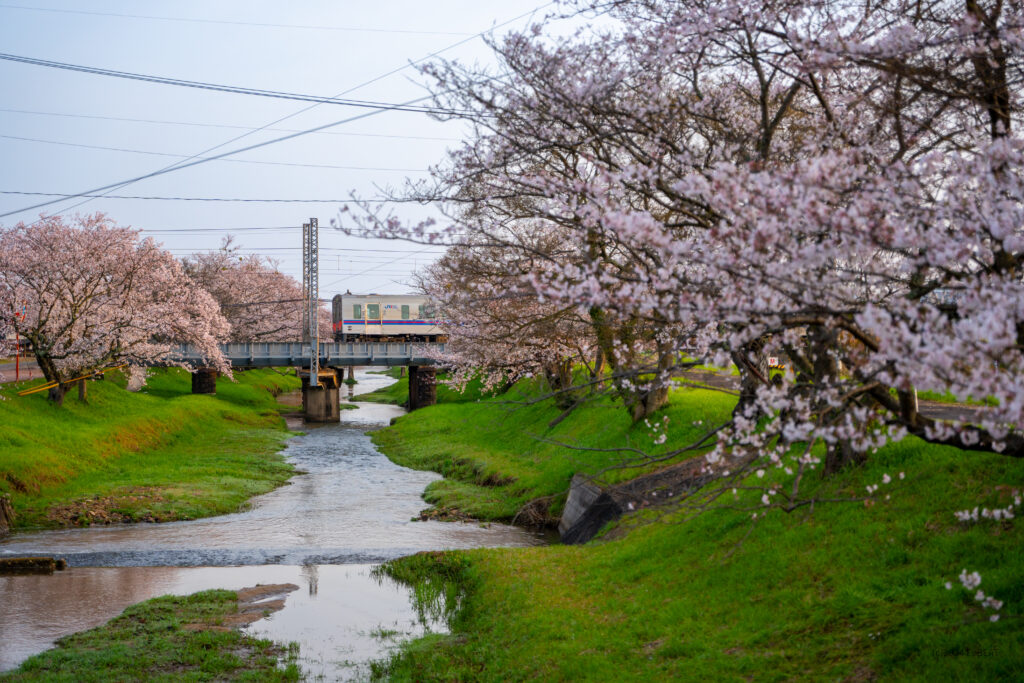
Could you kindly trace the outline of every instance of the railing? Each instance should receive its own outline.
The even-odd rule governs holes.
[[[379,343],[325,343],[319,343],[319,363],[321,367],[355,365],[364,366],[431,365],[435,362],[424,354],[443,353],[447,344],[422,342],[414,343],[397,342]],[[309,367],[312,348],[310,342],[255,342],[251,343],[230,343],[220,345],[221,351],[231,362],[233,367],[295,366]],[[206,359],[193,345],[178,345],[172,353],[172,360],[199,363]]]

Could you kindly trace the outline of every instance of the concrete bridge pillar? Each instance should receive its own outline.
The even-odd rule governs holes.
[[[337,372],[333,370],[321,370],[319,377],[319,386],[311,386],[310,377],[308,371],[301,376],[302,384],[302,402],[304,418],[307,422],[340,422],[339,395],[339,380]]]
[[[436,404],[436,368],[429,366],[409,366],[409,411]]]
[[[210,368],[201,367],[191,373],[192,387],[192,394],[216,394],[216,381],[219,374],[217,370]]]

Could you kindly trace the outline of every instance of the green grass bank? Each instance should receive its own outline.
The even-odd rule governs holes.
[[[280,413],[291,409],[277,403],[275,396],[301,386],[293,373],[269,369],[236,372],[236,382],[220,377],[216,395],[191,395],[190,375],[181,369],[154,370],[142,392],[128,392],[120,375],[88,384],[87,403],[80,402],[72,389],[61,408],[50,403],[43,393],[18,398],[16,391],[41,380],[0,388],[0,493],[9,493],[15,512],[15,529],[121,522],[189,519],[237,511],[249,497],[270,491],[291,477],[293,470],[278,452],[289,434]]]
[[[0,674],[0,681],[66,682],[155,681],[298,681],[301,673],[296,662],[297,650],[245,635],[230,626],[232,618],[238,613],[237,594],[231,591],[211,590],[184,597],[164,596],[134,605],[103,626],[62,638],[54,648],[30,658],[14,671]]]
[[[356,400],[360,402],[383,403],[397,405],[407,405],[409,396],[409,380],[404,368],[396,367],[381,371],[372,371],[371,374],[381,374],[397,379],[395,383],[374,391],[357,395]],[[438,375],[437,394],[437,403],[462,403],[478,400],[486,397],[478,380],[471,381],[464,392],[455,391],[443,383],[446,375],[442,373]]]
[[[522,382],[498,397],[481,398],[477,388],[461,403],[458,394],[446,388],[446,396],[438,405],[400,417],[392,427],[372,433],[373,442],[394,461],[409,468],[438,471],[446,478],[429,485],[423,497],[434,506],[484,520],[511,521],[527,503],[548,497],[537,506],[546,509],[551,519],[559,515],[573,473],[602,474],[607,482],[623,481],[656,468],[649,466],[611,470],[636,454],[618,449],[623,446],[658,454],[684,439],[693,439],[703,434],[710,423],[728,417],[734,401],[729,395],[709,390],[685,389],[675,391],[672,402],[657,418],[666,418],[674,440],[658,447],[653,434],[644,424],[632,425],[625,409],[605,396],[584,404],[552,427],[548,426],[563,415],[550,401],[537,401],[529,383]],[[597,452],[575,448],[604,449]]]
[[[413,585],[426,608],[448,596],[452,634],[414,640],[376,668],[376,675],[394,680],[505,681],[509,680],[600,681],[712,680],[989,681],[1024,678],[1024,536],[1019,519],[962,523],[952,513],[961,509],[1006,507],[1014,490],[1024,490],[1024,461],[930,446],[910,438],[876,452],[867,465],[822,481],[816,474],[803,485],[806,496],[861,498],[867,485],[892,477],[870,506],[861,502],[822,504],[787,514],[777,509],[756,520],[729,501],[690,520],[658,510],[626,517],[609,533],[586,545],[419,554],[385,566],[386,572]],[[553,440],[597,447],[627,443],[644,448],[650,436],[616,414],[623,409],[601,402],[583,407],[550,430],[546,426],[558,410],[546,404],[515,406],[529,391],[476,403],[444,404],[414,412],[374,436],[384,451],[402,464],[436,469],[451,478],[430,486],[428,499],[460,507],[482,517],[507,518],[521,502],[535,495],[553,495],[555,510],[572,471],[596,471],[608,466],[610,454],[558,447]],[[675,391],[668,410],[671,446],[730,407],[722,395],[698,390]],[[981,591],[1004,602],[998,622],[956,578],[963,569],[982,575]],[[740,506],[757,505],[740,494]]]

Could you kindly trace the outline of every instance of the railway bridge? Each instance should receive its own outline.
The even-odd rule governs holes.
[[[370,342],[324,342],[317,344],[309,342],[253,342],[221,344],[220,349],[236,369],[289,366],[297,368],[302,381],[302,404],[306,420],[316,422],[336,422],[340,420],[339,389],[345,368],[351,369],[356,366],[409,366],[409,410],[436,403],[436,382],[434,361],[428,356],[445,351],[446,343]],[[202,366],[206,358],[197,347],[179,344],[172,352],[169,360],[189,363],[197,368],[192,375],[192,393],[215,393],[217,370]],[[310,369],[315,345],[317,349],[317,379],[312,378]]]

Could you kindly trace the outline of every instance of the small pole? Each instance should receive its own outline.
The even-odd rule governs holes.
[[[20,337],[16,337],[16,381],[20,381]]]

